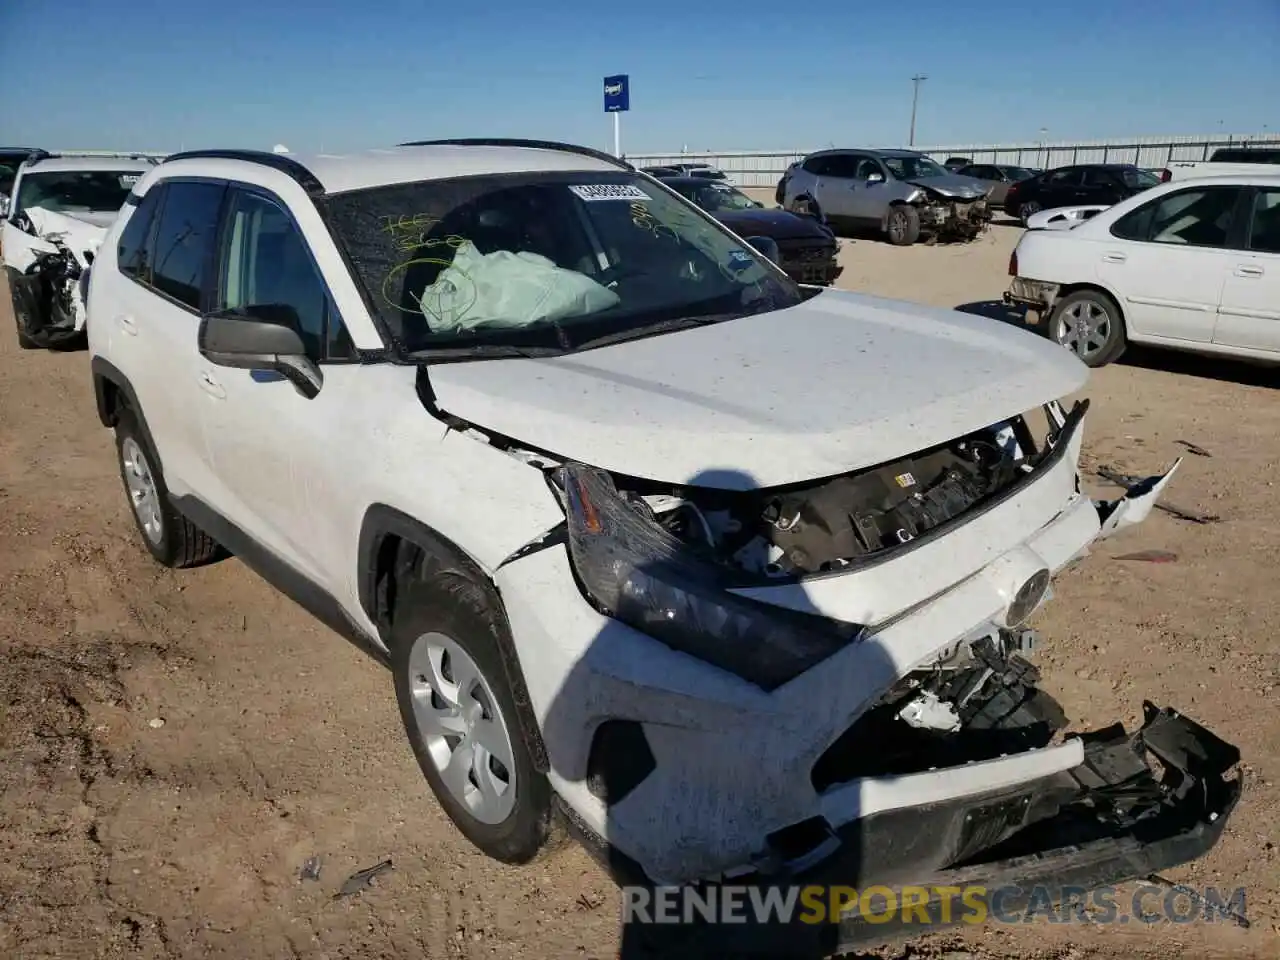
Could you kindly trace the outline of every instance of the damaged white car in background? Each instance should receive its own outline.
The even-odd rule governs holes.
[[[0,234],[0,250],[13,303],[19,343],[23,348],[63,348],[81,345],[84,339],[86,288],[91,263],[102,240],[135,183],[154,163],[141,155],[59,154],[37,151],[19,167]]]

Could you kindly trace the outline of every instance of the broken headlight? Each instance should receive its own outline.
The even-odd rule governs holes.
[[[730,572],[692,555],[686,546],[651,519],[644,504],[624,499],[606,472],[572,463],[561,469],[560,478],[565,492],[570,554],[579,580],[591,600],[609,615],[672,647],[734,674],[766,690],[776,689],[858,637],[860,627],[759,602],[728,592]]]

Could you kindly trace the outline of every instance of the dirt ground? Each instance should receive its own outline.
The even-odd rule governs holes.
[[[6,292],[0,317],[0,958],[277,958],[614,957],[618,954],[619,895],[599,869],[572,845],[530,869],[507,868],[485,859],[458,836],[430,796],[401,732],[388,674],[233,561],[182,574],[158,569],[138,542],[117,474],[112,437],[95,419],[87,355],[18,351]],[[1154,472],[1185,456],[1167,500],[1221,516],[1217,524],[1195,525],[1159,512],[1059,580],[1056,599],[1039,619],[1047,684],[1082,727],[1137,719],[1143,698],[1178,707],[1241,747],[1245,795],[1218,849],[1170,875],[1185,883],[1247,888],[1248,930],[1216,924],[986,926],[883,948],[882,957],[1195,959],[1280,956],[1280,590],[1280,488],[1280,401],[1275,372],[1199,359],[1141,353],[1092,377],[1085,465],[1112,464],[1127,472]],[[1016,226],[997,225],[972,245],[897,249],[870,238],[845,241],[842,287],[997,314]],[[395,868],[358,896],[333,896],[349,873],[390,858]],[[1176,563],[1117,561],[1117,555],[1148,548],[1173,551]],[[322,858],[319,881],[301,881],[298,872],[312,855]],[[1198,444],[1211,456],[1191,455],[1179,442]]]

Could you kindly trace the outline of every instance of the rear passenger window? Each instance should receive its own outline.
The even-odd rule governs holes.
[[[222,199],[226,189],[224,184],[197,182],[170,181],[167,186],[166,197],[153,243],[152,286],[181,304],[198,311],[201,305],[201,293],[209,274]]]
[[[1255,251],[1280,254],[1280,190],[1271,189],[1257,191],[1253,208],[1249,248]]]
[[[160,207],[164,191],[164,183],[153,186],[142,198],[134,210],[121,234],[117,249],[117,265],[121,273],[147,283],[151,282],[152,247],[150,243],[156,212]]]

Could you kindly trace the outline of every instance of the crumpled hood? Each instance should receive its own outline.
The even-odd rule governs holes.
[[[88,211],[71,213],[58,212],[37,206],[28,208],[24,211],[31,222],[37,236],[44,238],[59,236],[67,247],[78,252],[92,252],[96,250],[118,214],[114,212],[92,212]]]
[[[912,179],[908,182],[935,192],[943,196],[956,199],[975,199],[988,193],[992,187],[992,183],[965,176],[952,174],[944,176],[929,176]]]
[[[626,475],[672,483],[747,490],[812,480],[883,463],[993,424],[1080,389],[1089,370],[1068,351],[1037,334],[982,317],[834,290],[826,290],[796,307],[552,358],[487,360],[430,365],[428,375],[437,406],[445,412],[534,447]]]
[[[776,240],[789,239],[829,239],[834,243],[834,236],[814,218],[800,216],[785,210],[756,209],[736,211],[716,211],[711,214],[731,230],[745,238],[757,235],[769,237]]]

